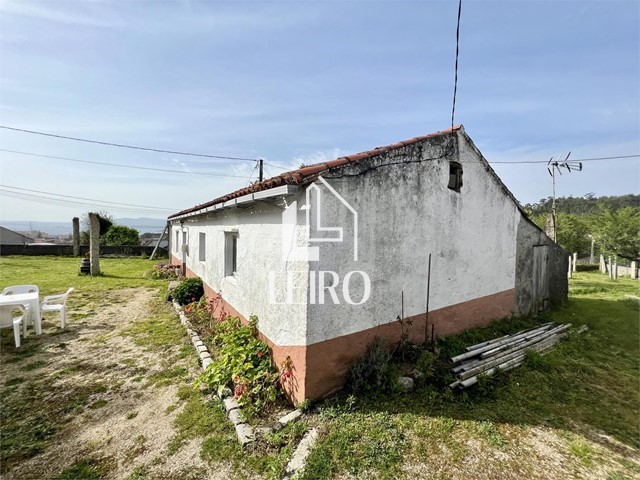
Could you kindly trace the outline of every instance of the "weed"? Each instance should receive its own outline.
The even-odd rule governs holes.
[[[87,458],[76,462],[72,465],[61,472],[52,479],[55,480],[98,480],[104,478],[112,468],[111,465],[114,459],[108,458]]]
[[[183,367],[178,367],[170,369],[164,370],[158,373],[153,374],[149,376],[147,386],[153,386],[160,387],[178,383],[182,383],[189,378],[189,375],[187,369]]]
[[[476,432],[485,440],[492,446],[500,448],[505,446],[507,442],[503,435],[499,431],[495,424],[491,422],[485,421],[483,422],[474,422],[474,427]]]
[[[27,371],[35,370],[43,367],[47,365],[47,362],[44,360],[38,360],[25,365],[24,370]]]
[[[612,471],[614,472],[609,472],[607,476],[607,480],[630,480],[630,478],[618,471]]]
[[[92,409],[98,409],[103,407],[107,405],[108,403],[108,401],[104,399],[100,399],[89,405],[89,408]]]
[[[10,386],[17,385],[21,384],[24,380],[24,378],[20,377],[15,377],[11,379],[10,379],[5,382],[5,386]]]
[[[148,477],[147,476],[147,467],[143,465],[138,465],[132,472],[127,478],[126,476],[126,480],[143,480]]]
[[[347,384],[350,390],[357,393],[380,392],[398,391],[398,372],[391,360],[392,357],[385,340],[377,336],[372,343],[368,346],[365,355],[356,361],[351,368],[348,375]]]
[[[590,466],[592,463],[594,452],[593,448],[587,443],[581,440],[575,440],[569,443],[569,450],[577,457],[578,457],[585,466]]]
[[[177,433],[169,444],[168,450],[170,455],[176,453],[185,441],[191,438],[200,437],[204,437],[220,429],[222,425],[227,425],[226,419],[223,408],[219,402],[205,401],[201,393],[195,390],[191,390],[191,394],[188,398],[186,404],[174,421],[174,425],[177,431]]]
[[[133,412],[129,412],[126,416],[126,419],[129,420],[133,419],[138,416],[138,412],[134,411],[131,411]]]

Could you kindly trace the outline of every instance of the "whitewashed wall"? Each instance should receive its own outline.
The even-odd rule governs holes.
[[[306,333],[308,267],[302,262],[282,262],[282,230],[281,225],[283,208],[266,203],[256,203],[244,208],[231,208],[185,219],[183,229],[188,232],[189,253],[186,259],[187,267],[218,293],[247,319],[253,314],[259,315],[259,330],[277,345],[304,345]],[[224,263],[225,231],[238,231],[237,273],[233,277],[225,276]],[[294,304],[271,303],[271,301],[281,302],[285,300],[287,275],[293,280]],[[206,261],[198,261],[199,235],[202,231],[206,236]],[[269,271],[273,277],[275,286],[275,295],[269,296]],[[175,243],[175,231],[182,231],[179,222],[173,221],[171,238]],[[179,249],[172,245],[172,255],[182,260]]]
[[[447,137],[402,148],[351,167],[338,174],[324,177],[357,211],[359,216],[359,260],[354,262],[345,249],[347,244],[322,246],[320,262],[310,269],[339,272],[341,279],[349,270],[367,271],[372,283],[371,299],[363,305],[332,304],[310,305],[307,345],[395,321],[401,311],[401,292],[404,291],[404,316],[416,315],[425,312],[428,254],[432,253],[430,311],[512,289],[515,285],[516,230],[521,215],[513,201],[506,195],[501,185],[486,169],[463,135],[458,135],[460,159],[463,166],[463,187],[459,193],[447,188],[449,177],[449,158],[455,159],[453,137]],[[349,222],[349,213],[335,201],[327,201],[322,210],[324,226],[345,226],[345,237],[353,236],[353,222]],[[398,163],[392,166],[379,167],[390,163]],[[355,287],[353,296],[359,298]]]

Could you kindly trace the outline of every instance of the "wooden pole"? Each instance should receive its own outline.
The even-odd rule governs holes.
[[[168,221],[160,237],[157,242],[153,251],[150,257],[150,260],[153,260],[156,253],[162,240],[167,232],[169,227]]]

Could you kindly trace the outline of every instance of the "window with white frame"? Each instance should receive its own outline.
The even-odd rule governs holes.
[[[198,244],[199,252],[199,261],[205,262],[206,258],[206,235],[204,232],[200,232],[199,235],[199,246]]]
[[[237,261],[238,239],[238,232],[225,232],[225,249],[224,256],[225,276],[233,276],[237,271]]]

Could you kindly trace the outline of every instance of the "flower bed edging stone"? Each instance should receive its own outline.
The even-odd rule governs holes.
[[[306,460],[318,438],[318,432],[315,427],[307,432],[298,445],[286,467],[283,479],[291,479],[303,470],[306,464]]]
[[[227,397],[223,398],[223,402],[228,417],[234,425],[237,437],[240,444],[244,447],[255,440],[255,434],[251,426],[247,423],[239,405],[236,400],[230,396],[231,392],[226,390]],[[200,358],[203,371],[212,363],[212,357],[206,346],[195,331],[188,327],[189,324],[188,319],[184,313],[182,308],[177,302],[172,301],[174,308],[178,314],[181,323],[187,327],[187,332]]]
[[[272,433],[283,428],[288,424],[299,419],[302,415],[300,408],[283,415],[273,426],[261,426],[254,429],[248,424],[240,406],[227,387],[221,393],[222,400],[229,420],[233,423],[239,443],[244,447],[256,440],[256,433],[262,435]],[[307,457],[316,441],[318,434],[316,428],[307,432],[296,449],[286,469],[285,478],[290,478],[303,468]],[[200,358],[203,371],[213,362],[212,357],[206,346],[197,333],[189,327],[189,321],[178,302],[171,301],[180,319],[181,324],[185,326],[192,343]],[[170,282],[168,292],[169,297],[172,289],[179,282]]]

